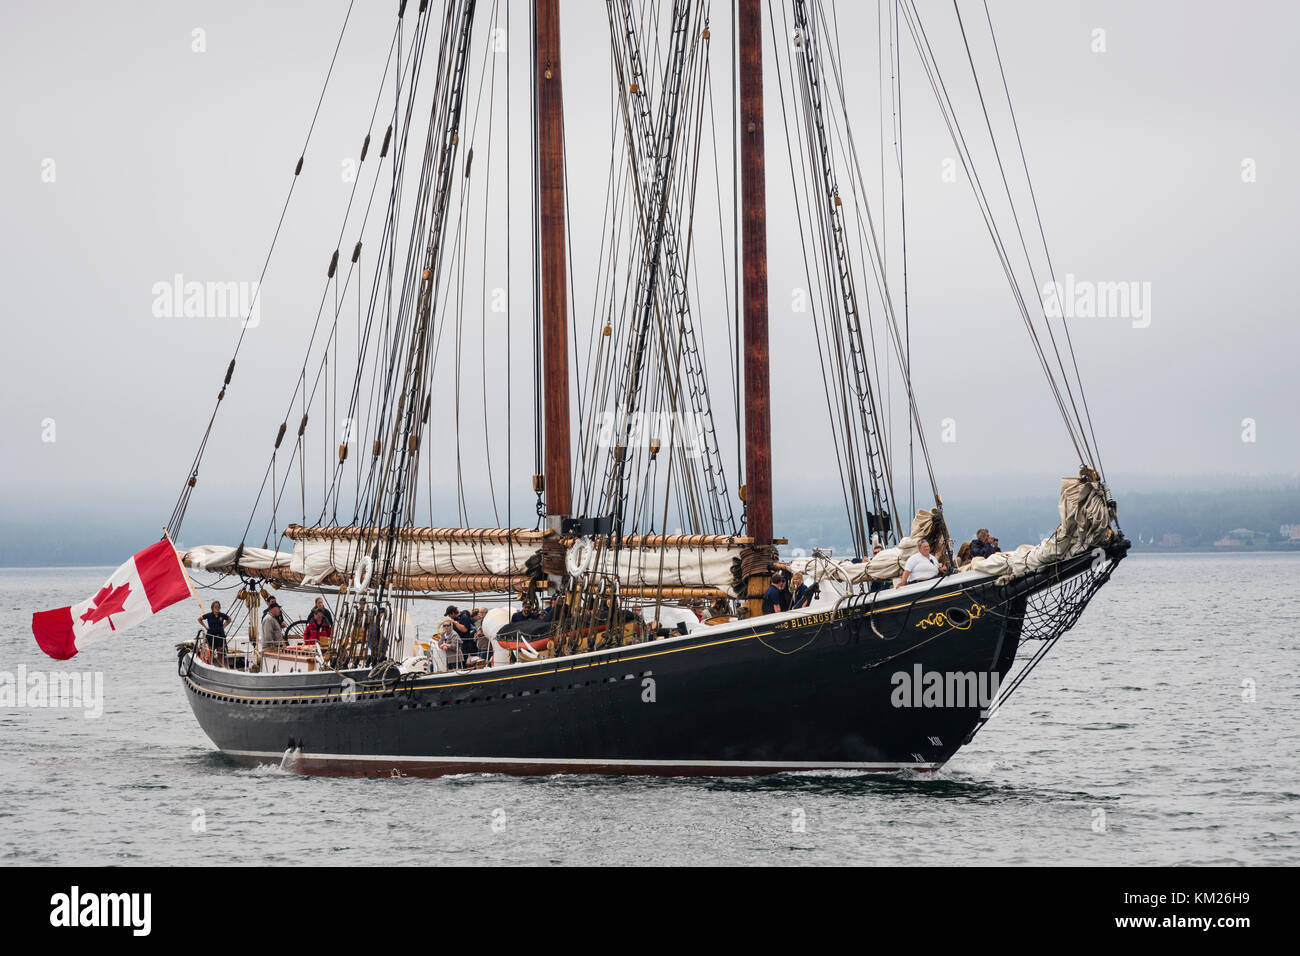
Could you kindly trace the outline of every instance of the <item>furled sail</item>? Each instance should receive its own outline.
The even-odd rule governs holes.
[[[702,597],[737,597],[741,594],[740,561],[753,540],[733,535],[690,534],[626,536],[615,549],[605,540],[561,538],[552,530],[429,528],[398,528],[391,585],[402,590],[435,590],[512,591],[543,580],[543,550],[563,552],[565,569],[573,576],[617,577],[619,588],[627,593],[685,592]],[[181,554],[185,566],[217,572],[243,571],[284,584],[314,587],[342,585],[366,573],[364,566],[378,544],[382,554],[386,530],[366,527],[302,527],[291,524],[284,534],[295,542],[293,552],[211,545],[192,547]]]
[[[238,547],[219,545],[203,545],[189,548],[179,552],[183,564],[188,568],[217,572],[233,572],[241,569],[247,572],[258,572],[290,567],[293,554],[260,548],[244,548],[241,552]]]
[[[900,575],[908,559],[917,552],[920,540],[932,536],[935,524],[935,513],[928,509],[920,509],[914,517],[909,535],[900,540],[898,545],[884,550],[867,560],[855,560],[835,561],[823,557],[797,558],[788,562],[790,569],[820,579],[830,578],[851,586],[866,581],[890,580]]]
[[[1076,555],[1100,544],[1105,540],[1114,517],[1100,478],[1089,468],[1080,476],[1062,478],[1059,505],[1061,522],[1056,531],[1037,545],[1025,544],[1010,552],[999,552],[986,558],[974,558],[968,570],[997,576],[1004,582]],[[834,561],[819,557],[795,559],[789,562],[792,569],[823,579],[830,578],[852,585],[867,581],[892,580],[900,575],[908,558],[917,551],[920,540],[932,535],[934,512],[922,509],[914,518],[910,534],[899,542],[898,546],[884,550],[867,561]]]
[[[571,544],[566,551],[566,568],[574,578],[591,575],[617,578],[620,589],[648,592],[662,587],[667,590],[686,589],[704,589],[714,596],[740,597],[742,584],[739,567],[743,555],[753,539],[727,535],[681,534],[627,536],[618,548],[603,546],[589,538],[581,538]]]
[[[552,530],[428,528],[403,528],[396,531],[395,572],[404,577],[466,575],[499,577],[505,579],[526,577],[539,560],[544,541],[555,536]],[[358,527],[290,527],[284,533],[295,542],[290,567],[307,586],[324,583],[334,575],[353,576],[360,564],[386,536],[386,529]]]
[[[539,576],[540,556],[546,541],[557,537],[551,530],[428,528],[398,528],[389,586],[400,590],[513,591],[524,587]],[[382,555],[387,529],[360,527],[302,527],[291,525],[284,534],[295,542],[293,552],[211,545],[192,547],[182,554],[182,562],[188,567],[218,572],[243,572],[285,585],[311,587],[340,586],[360,578],[378,580],[372,556],[378,543]]]
[[[1101,544],[1108,535],[1115,516],[1101,481],[1094,472],[1080,477],[1062,478],[1059,507],[1061,522],[1056,531],[1037,545],[1022,545],[1012,552],[999,552],[988,557],[973,559],[970,570],[999,576],[1000,581],[1016,578],[1086,551]]]

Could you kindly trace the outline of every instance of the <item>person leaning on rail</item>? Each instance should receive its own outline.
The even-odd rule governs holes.
[[[914,583],[933,579],[948,572],[947,566],[940,563],[931,553],[930,541],[922,538],[918,544],[918,551],[909,558],[906,564],[898,586],[902,587],[910,582]]]

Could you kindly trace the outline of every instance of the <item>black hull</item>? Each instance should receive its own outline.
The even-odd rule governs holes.
[[[1002,588],[991,581],[948,583],[900,596],[887,591],[836,612],[767,618],[650,643],[502,668],[424,676],[394,686],[366,685],[365,672],[258,675],[213,668],[186,654],[180,662],[184,685],[201,727],[220,750],[244,764],[277,763],[297,772],[345,775],[437,775],[466,772],[691,775],[755,775],[794,770],[929,771],[944,765],[978,725],[985,697],[951,697],[934,706],[900,689],[900,674],[1007,674],[1015,658],[1027,597],[1072,571],[1063,565],[1051,578],[1038,574]],[[1066,562],[1083,571],[1090,557]]]

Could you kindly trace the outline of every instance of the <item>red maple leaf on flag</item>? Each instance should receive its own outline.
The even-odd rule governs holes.
[[[130,592],[129,582],[115,587],[106,584],[92,600],[94,607],[88,610],[80,616],[81,621],[93,624],[101,620],[107,619],[111,629],[115,630],[110,614],[122,612],[124,603]]]

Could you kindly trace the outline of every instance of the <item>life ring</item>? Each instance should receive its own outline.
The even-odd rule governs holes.
[[[352,583],[354,591],[363,591],[367,589],[371,580],[373,571],[373,558],[369,555],[365,555],[358,564],[354,572]]]
[[[566,552],[566,569],[571,577],[578,577],[590,571],[594,563],[595,555],[595,544],[591,537],[585,536],[578,539]]]

